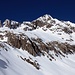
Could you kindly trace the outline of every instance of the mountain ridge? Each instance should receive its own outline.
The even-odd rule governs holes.
[[[26,22],[20,23],[16,21],[6,19],[5,22],[2,23],[5,24],[1,27],[0,28],[0,58],[1,56],[0,65],[0,74],[3,75],[9,75],[11,71],[12,73],[12,75],[30,75],[32,72],[33,74],[34,75],[61,75],[70,75],[70,74],[74,75],[75,73],[74,71],[75,67],[75,66],[73,66],[75,62],[74,60],[75,54],[75,24],[70,22],[71,21],[60,21],[56,19],[54,19],[49,15],[45,14],[47,15],[41,16],[41,17],[36,19],[31,22]],[[30,73],[27,71],[29,68],[30,72]],[[19,73],[18,69],[21,70]],[[71,68],[73,70],[68,70]],[[4,64],[1,63],[3,62]],[[58,71],[57,69],[58,66]],[[60,65],[59,63],[60,61]],[[54,67],[53,65],[54,63]],[[47,67],[47,71],[46,69]],[[63,72],[64,70],[64,74]]]

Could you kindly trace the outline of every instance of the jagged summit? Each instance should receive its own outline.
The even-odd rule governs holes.
[[[38,18],[37,19],[32,21],[33,22],[29,22],[23,21],[23,23],[20,23],[16,21],[7,19],[2,23],[0,21],[0,28],[2,26],[11,28],[12,29],[13,28],[14,29],[18,27],[22,24],[32,26],[34,30],[35,29],[38,27],[48,26],[46,27],[50,26],[55,25],[63,25],[61,26],[66,25],[75,25],[75,24],[70,22],[71,21],[60,21],[57,19],[52,18],[50,15],[46,14]]]
[[[42,16],[37,19],[38,20],[43,21],[47,21],[52,19],[52,17],[50,15],[46,14]]]

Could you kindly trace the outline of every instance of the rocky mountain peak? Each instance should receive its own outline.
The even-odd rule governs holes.
[[[7,19],[2,23],[4,24],[9,21],[11,20]]]
[[[44,21],[42,22],[47,21],[52,19],[52,17],[50,15],[46,14],[45,15],[38,18],[37,20]]]
[[[0,74],[3,75],[10,75],[12,72],[12,75],[31,75],[31,74],[33,71],[33,75],[62,75],[75,75],[75,42],[75,24],[68,21],[69,22],[63,21],[59,21],[58,19],[54,19],[49,15],[45,14],[47,15],[41,16],[41,17],[37,19],[32,21],[33,22],[28,22],[24,21],[23,23],[19,23],[19,22],[7,19],[3,22],[4,27],[0,27]],[[32,71],[31,72],[27,72],[30,71]],[[1,25],[1,21],[0,23]],[[72,57],[73,55],[73,59]],[[58,66],[58,70],[57,68]]]
[[[32,24],[36,25],[36,27],[39,27],[37,26],[42,27],[46,25],[50,24],[50,23],[52,20],[53,19],[50,15],[46,14],[46,15],[40,17],[35,20],[32,21]]]
[[[7,19],[3,22],[3,25],[6,27],[10,27],[11,22],[9,21],[11,20]]]

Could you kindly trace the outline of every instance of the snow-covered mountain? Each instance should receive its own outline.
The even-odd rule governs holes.
[[[39,18],[30,22],[23,21],[23,23],[20,23],[16,21],[6,19],[3,23],[0,23],[0,75],[75,75],[75,41],[75,24],[70,22],[71,21],[60,21],[57,19],[52,18],[50,15],[46,14],[47,15],[42,16]]]

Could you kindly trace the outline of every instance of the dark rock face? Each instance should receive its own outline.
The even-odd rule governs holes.
[[[60,54],[61,55],[64,56],[63,54],[73,54],[73,52],[75,52],[75,45],[71,45],[67,43],[60,43],[56,41],[50,42],[45,44],[45,43],[43,43],[43,41],[40,38],[34,39],[34,38],[32,38],[31,39],[27,37],[26,35],[20,34],[19,35],[13,34],[13,33],[7,33],[7,35],[6,35],[8,37],[8,44],[10,44],[12,46],[16,48],[22,48],[24,50],[28,51],[30,54],[32,54],[33,56],[37,56],[37,55],[40,56],[41,54],[44,55],[44,52],[48,53],[49,55],[50,55],[50,57],[52,57],[54,59],[52,56],[52,55],[49,54],[49,51],[54,51],[57,56]],[[63,54],[62,53],[63,53]]]
[[[59,54],[59,50],[61,54],[62,51],[64,54],[73,54],[71,53],[75,52],[75,45],[71,45],[67,43],[60,43],[56,41],[48,43],[47,43],[49,50],[53,50],[55,53]]]
[[[32,25],[33,23],[34,25],[35,30],[38,26],[41,27],[45,26],[45,24],[47,28],[49,28],[54,25],[52,25],[53,22],[50,24],[46,22],[43,22],[39,20],[34,20],[36,21],[32,21]]]
[[[36,24],[35,29],[37,26],[42,27],[47,23],[43,23],[42,21],[37,20],[32,22],[35,26]]]
[[[1,36],[0,34],[0,38],[2,41],[4,36],[2,34]]]
[[[72,30],[66,27],[64,27],[63,31],[66,33],[71,34],[72,32]]]
[[[39,62],[38,64],[36,60],[34,61],[30,59],[24,58],[21,56],[20,57],[21,59],[29,63],[35,67],[35,68],[39,70],[40,68]]]
[[[39,50],[42,51],[46,51],[47,53],[48,49],[47,45],[43,43],[43,41],[39,38],[35,39],[32,39],[33,42],[38,44],[35,45],[37,45]]]
[[[51,28],[49,27],[54,26],[52,24],[48,24],[47,23],[46,28]]]
[[[27,50],[29,53],[33,55],[33,56],[40,55],[41,51],[39,50],[37,45],[35,44],[37,43],[32,42],[32,40],[27,37],[27,36],[22,34],[18,35],[18,36],[12,33],[7,33],[8,39],[8,44],[9,44],[14,47],[18,48],[22,48],[23,50]]]
[[[24,28],[24,31],[31,31],[35,29],[35,26],[31,23],[22,23],[27,26]]]
[[[17,29],[18,26],[19,28],[20,24],[18,23],[17,25],[16,22],[13,26],[12,24],[10,28],[13,29]]]

